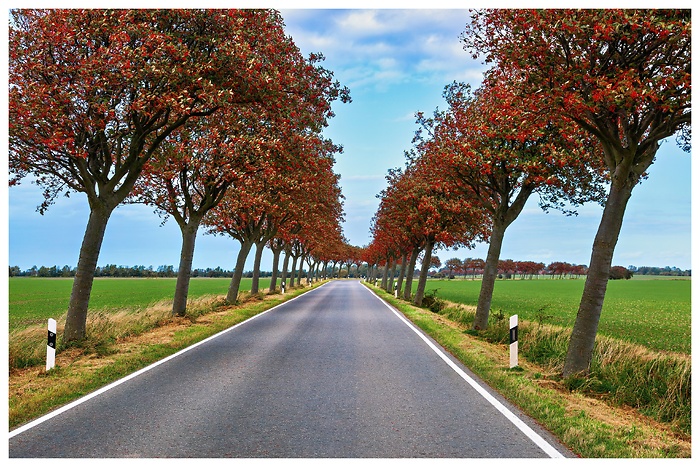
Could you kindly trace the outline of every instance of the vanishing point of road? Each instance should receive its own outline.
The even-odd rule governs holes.
[[[110,387],[9,434],[9,457],[100,458],[140,457],[197,458],[442,458],[571,457],[571,453],[541,428],[480,383],[477,378],[358,281],[333,281],[257,316]]]

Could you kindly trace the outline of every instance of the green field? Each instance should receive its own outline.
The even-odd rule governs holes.
[[[645,279],[625,281],[610,281],[599,328],[599,333],[643,345],[652,349],[680,352],[689,354],[691,350],[691,280]],[[507,315],[518,314],[521,319],[544,322],[569,327],[573,324],[584,284],[584,279],[566,279],[558,280],[537,279],[533,280],[500,280],[496,282],[492,304],[493,312],[502,311]],[[49,317],[57,318],[66,313],[73,279],[53,278],[13,278],[9,280],[9,330],[31,324],[45,322]],[[156,302],[173,299],[175,278],[129,279],[97,278],[94,283],[90,306],[93,310],[142,309]],[[476,306],[481,282],[469,280],[429,280],[425,291],[437,290],[438,298]],[[205,295],[224,295],[230,282],[228,278],[192,278],[189,297],[194,298]],[[241,291],[250,290],[251,279],[242,279]],[[269,279],[261,279],[261,289],[265,290],[269,285]]]
[[[11,277],[9,281],[9,329],[45,321],[49,318],[57,318],[66,313],[71,292],[72,278],[45,278]],[[167,300],[172,301],[175,289],[176,278],[95,278],[90,303],[91,310],[143,309],[159,301]],[[230,278],[191,278],[188,298],[194,298],[206,295],[225,295],[230,282]],[[243,278],[240,291],[249,291],[253,280]],[[265,290],[269,285],[269,279],[261,278],[260,283],[261,290]]]
[[[651,349],[672,351],[691,354],[691,281],[686,279],[669,280],[644,278],[625,281],[609,281],[598,333],[643,345]],[[563,279],[559,280],[536,279],[532,280],[500,280],[496,282],[491,307],[492,311],[502,310],[505,315],[518,314],[521,319],[534,321],[541,320],[546,323],[572,327],[575,319],[584,285],[584,279]],[[425,292],[437,291],[438,298],[469,305],[477,305],[481,280],[429,280]]]

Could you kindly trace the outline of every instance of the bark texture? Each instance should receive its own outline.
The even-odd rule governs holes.
[[[596,236],[594,241],[589,269],[576,319],[570,340],[563,372],[565,377],[577,374],[588,373],[592,357],[599,322],[606,291],[614,251],[621,230],[624,213],[633,188],[628,184],[613,184],[610,191]]]
[[[184,316],[186,312],[188,293],[191,274],[196,237],[199,225],[199,220],[195,219],[191,219],[189,224],[181,226],[182,245],[176,285],[172,311],[173,316]]]
[[[113,208],[98,206],[92,206],[81,246],[76,273],[73,283],[63,336],[64,343],[82,340],[86,337],[86,327],[88,306],[96,267],[107,224]]]
[[[235,304],[237,300],[246,259],[254,243],[251,240],[241,241],[241,248],[238,254],[235,269],[229,287],[226,298],[227,303],[231,304]]]
[[[424,252],[424,256],[421,268],[421,271],[418,283],[416,292],[413,303],[417,306],[422,306],[422,303],[424,296],[427,277],[430,266],[430,262],[432,254],[432,251],[434,244],[433,240],[428,239],[426,242]]]

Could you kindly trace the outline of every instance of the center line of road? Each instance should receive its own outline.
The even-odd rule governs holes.
[[[421,338],[435,353],[463,379],[522,432],[547,454],[552,458],[564,458],[562,454],[513,413],[478,383],[460,368],[454,362],[411,322],[397,310],[370,289],[366,287],[369,291]]]

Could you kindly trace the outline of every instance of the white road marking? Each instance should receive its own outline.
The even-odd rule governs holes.
[[[463,379],[493,406],[530,439],[548,455],[552,458],[565,458],[562,454],[507,408],[460,368],[441,350],[422,333],[419,329],[397,310],[379,296],[372,290],[366,287],[370,292],[388,308],[411,329],[449,366]]]
[[[127,376],[97,390],[58,409],[20,427],[10,432],[8,438],[11,438],[53,418],[79,405],[112,389],[160,365],[185,353],[238,327],[303,296],[310,292],[317,290],[331,282],[329,282],[314,289],[308,291],[273,307],[250,318],[179,351]]]

